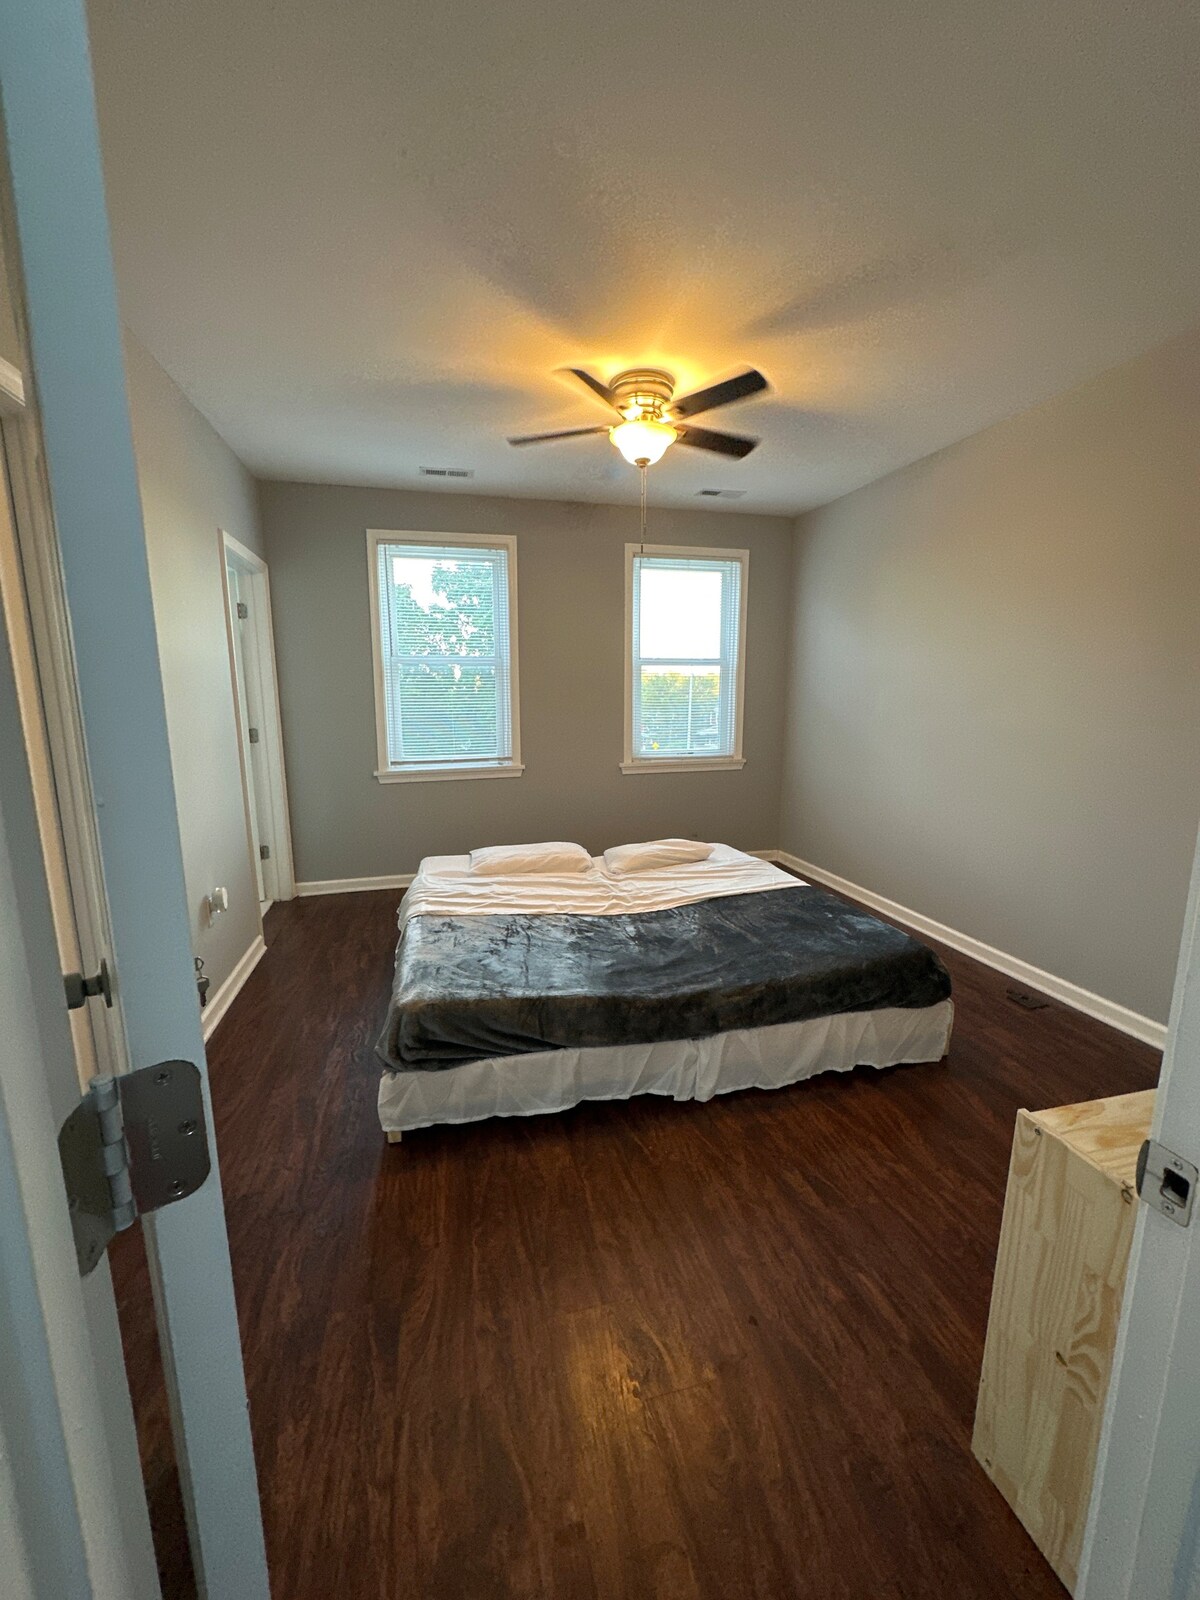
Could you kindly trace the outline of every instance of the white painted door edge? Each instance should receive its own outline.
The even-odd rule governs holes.
[[[782,850],[751,852],[794,870],[806,878],[844,894],[1008,976],[1155,1048],[1163,1048],[1167,1035],[1167,1026],[981,941]]]
[[[58,1124],[78,1093],[49,902],[3,622],[0,618],[0,906],[0,1014],[4,1020],[4,1047],[0,1054],[0,1433],[0,1453],[8,1469],[0,1486],[0,1595],[61,1596],[74,1600],[158,1600],[159,1591],[133,1418],[107,1261],[86,1280],[80,1278],[56,1145]]]
[[[1199,1220],[1184,1228],[1143,1204],[1135,1228],[1076,1592],[1077,1600],[1195,1600],[1200,1593],[1200,1275]],[[1164,1058],[1150,1135],[1192,1163],[1200,1165],[1200,843],[1194,861]]]
[[[24,379],[20,369],[7,360],[0,357],[0,415],[18,413],[24,409],[25,403]]]
[[[63,587],[58,545],[34,418],[19,410],[0,416],[0,441],[3,445],[21,571],[18,586],[24,593],[32,667],[52,776],[55,810],[65,863],[70,913],[78,946],[78,970],[95,973],[102,959],[111,961],[112,942],[88,761],[75,680],[70,621]],[[73,1038],[89,1033],[97,1071],[116,1075],[129,1067],[120,993],[115,993],[112,1007],[87,1008],[89,1014],[72,1022]]]
[[[81,0],[41,0],[37,6],[0,6],[0,85],[29,336],[29,389],[36,395],[77,662],[78,690],[97,805],[97,822],[131,1062],[137,1067],[172,1058],[195,1061],[208,1099],[178,824],[139,491],[130,427],[85,15]],[[175,1443],[198,1587],[210,1600],[267,1600],[269,1582],[216,1147],[209,1177],[193,1195],[146,1218],[144,1225]]]

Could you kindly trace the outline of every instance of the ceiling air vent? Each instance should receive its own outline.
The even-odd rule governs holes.
[[[745,489],[725,488],[708,488],[697,491],[698,497],[718,498],[731,500],[742,498],[746,493]]]
[[[474,477],[474,470],[460,467],[433,467],[421,466],[419,469],[420,475],[432,478],[445,479],[469,479]]]

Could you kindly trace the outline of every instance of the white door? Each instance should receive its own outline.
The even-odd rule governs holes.
[[[247,668],[246,632],[250,621],[249,598],[243,598],[241,577],[237,567],[227,560],[225,569],[227,604],[230,621],[231,655],[242,775],[247,817],[247,827],[260,910],[276,898],[273,889],[273,874],[270,870],[272,833],[269,814],[265,805],[267,788],[261,767],[263,747],[260,712],[254,702],[254,689]]]
[[[38,6],[0,6],[0,87],[11,194],[4,241],[23,278],[27,386],[36,402],[68,611],[111,936],[111,956],[131,1068],[177,1058],[204,1065],[154,621],[126,401],[84,16],[79,0],[39,0]],[[14,683],[5,650],[0,667],[0,997],[6,1034],[0,1088],[0,1281],[5,1359],[0,1365],[0,1506],[17,1517],[0,1540],[0,1589],[46,1597],[154,1595],[146,1564],[145,1509],[131,1448],[128,1396],[117,1351],[111,1289],[103,1267],[80,1284],[57,1162],[55,1132],[78,1091]],[[196,1194],[143,1220],[199,1590],[211,1600],[263,1600],[268,1583],[216,1149],[210,1175]]]
[[[1139,1208],[1077,1593],[1082,1600],[1200,1600],[1200,1244],[1200,1196],[1196,1197],[1193,1219],[1186,1229],[1144,1204]],[[1200,1167],[1200,849],[1197,845],[1167,1042],[1155,1108],[1152,1136],[1190,1164]]]
[[[274,901],[294,898],[295,887],[271,612],[268,569],[262,558],[223,531],[219,537],[224,576],[227,625],[249,846],[258,887],[261,911]]]

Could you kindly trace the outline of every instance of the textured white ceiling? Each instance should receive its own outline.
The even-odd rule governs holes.
[[[636,498],[636,476],[602,437],[516,452],[505,435],[601,422],[600,406],[553,371],[568,362],[607,376],[624,364],[666,364],[689,386],[755,363],[772,379],[774,394],[702,419],[764,439],[744,464],[674,448],[651,476],[657,503],[688,503],[701,487],[744,487],[741,509],[791,511],[818,504],[1074,384],[1200,320],[1200,6],[1185,0],[730,0],[629,4],[622,0],[203,0],[93,0],[90,13],[118,270],[126,320],[255,472],[270,477],[412,485],[422,464],[473,468],[472,491],[596,500]]]

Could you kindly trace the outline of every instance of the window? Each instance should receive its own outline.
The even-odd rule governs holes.
[[[371,531],[367,534],[375,669],[378,777],[382,781],[428,778],[517,776],[520,772],[516,656],[516,542],[514,538]]]
[[[669,771],[695,767],[736,768],[743,766],[741,733],[744,635],[748,552],[627,545],[627,667],[625,772]]]

